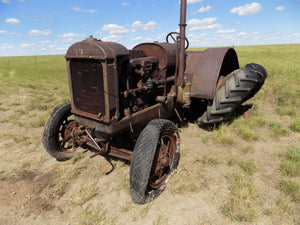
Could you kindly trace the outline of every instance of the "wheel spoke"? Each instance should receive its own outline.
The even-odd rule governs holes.
[[[171,37],[172,38],[175,43],[176,41],[176,40],[173,36],[172,34]]]
[[[166,132],[160,138],[157,146],[156,159],[155,163],[153,165],[151,175],[149,180],[149,184],[151,188],[156,189],[160,187],[166,183],[170,174],[170,169],[174,159],[173,155],[176,155],[172,152],[175,151],[175,144],[174,138],[171,134]]]

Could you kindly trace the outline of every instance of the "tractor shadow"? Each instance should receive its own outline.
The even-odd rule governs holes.
[[[176,123],[179,128],[187,128],[189,125],[189,123],[193,123],[198,125],[201,128],[208,131],[218,130],[220,126],[224,124],[226,125],[230,125],[237,119],[243,116],[243,117],[248,118],[250,117],[254,110],[255,106],[254,104],[250,104],[240,105],[235,109],[229,118],[225,121],[211,125],[201,125],[197,124],[197,119],[203,115],[203,114],[206,110],[207,106],[207,102],[205,101],[198,101],[191,105],[190,111],[184,112],[184,117],[182,118],[175,117],[171,120],[175,123]]]

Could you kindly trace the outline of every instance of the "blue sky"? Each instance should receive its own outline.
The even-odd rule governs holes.
[[[59,54],[64,54],[71,44],[84,39],[90,35],[102,40],[118,42],[130,49],[140,42],[164,41],[167,33],[178,30],[180,6],[179,0],[72,0],[0,0],[0,56],[38,55]],[[205,47],[241,45],[254,45],[300,43],[300,0],[188,0],[187,13],[187,36],[192,47]]]

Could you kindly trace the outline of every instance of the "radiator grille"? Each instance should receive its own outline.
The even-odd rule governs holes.
[[[71,80],[72,86],[73,98],[74,104],[76,109],[88,113],[93,114],[97,116],[100,112],[103,116],[105,113],[105,101],[104,97],[103,74],[102,66],[99,61],[92,59],[73,59],[70,63]]]

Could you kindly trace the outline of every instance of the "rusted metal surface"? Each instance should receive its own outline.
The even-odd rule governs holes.
[[[169,173],[171,169],[175,159],[175,142],[174,138],[172,134],[168,132],[164,132],[161,136],[158,145],[156,153],[154,157],[154,158],[149,180],[149,186],[154,189],[157,189],[166,184],[168,180],[170,175]]]
[[[101,138],[107,138],[116,136],[123,132],[130,131],[130,127],[132,127],[132,130],[135,131],[142,127],[153,119],[158,118],[169,118],[173,113],[173,102],[171,98],[164,104],[158,103],[150,107],[138,112],[124,118],[119,121],[110,124],[100,123],[96,121],[79,116],[75,116],[75,120],[80,124],[84,124],[89,127],[95,129],[95,136]]]
[[[187,23],[186,25],[186,14],[187,0],[181,0],[180,17],[180,21],[179,25],[180,29],[179,40],[179,50],[178,63],[177,61],[178,67],[178,72],[177,85],[181,86],[183,89],[183,85],[185,84],[184,78],[185,62],[185,41],[186,37],[185,36]]]
[[[113,146],[111,146],[109,151],[109,155],[115,157],[120,158],[125,160],[130,161],[132,156],[132,151],[126,149],[120,148],[116,148]]]
[[[103,66],[100,61],[93,59],[72,59],[69,64],[70,72],[71,90],[73,102],[73,111],[78,113],[83,112],[87,114],[97,116],[101,119],[101,115],[105,115],[105,104],[103,72]]]
[[[210,48],[203,51],[187,51],[186,65],[185,76],[190,80],[192,84],[191,89],[191,97],[201,98],[206,99],[213,99],[216,89],[217,81],[220,76],[226,76],[233,71],[239,68],[238,58],[234,49],[232,48]]]
[[[100,40],[94,39],[92,35],[90,37],[82,41],[76,43],[71,46],[68,50],[65,57],[68,59],[75,58],[90,58],[102,60],[113,59],[117,57],[118,56],[123,56],[128,55],[130,54],[128,50],[123,46],[120,44],[112,42],[104,42]]]
[[[159,61],[159,69],[163,70],[173,68],[176,64],[176,45],[167,43],[143,43],[134,47],[133,50],[140,50],[144,52],[146,56],[151,57],[157,57]]]
[[[74,44],[68,49],[66,56],[69,79],[69,83],[71,99],[72,112],[76,114],[97,120],[102,122],[109,123],[119,118],[119,100],[118,69],[124,70],[125,62],[129,60],[129,51],[123,46],[117,43],[109,42],[104,42],[90,37],[90,38]]]

